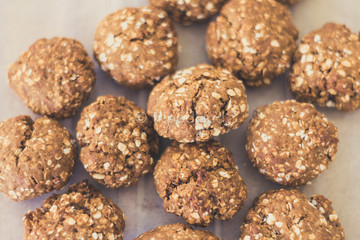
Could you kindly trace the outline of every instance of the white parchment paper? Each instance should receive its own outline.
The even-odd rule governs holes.
[[[38,38],[58,36],[72,37],[81,41],[92,56],[92,40],[98,22],[109,13],[121,8],[131,6],[140,6],[148,4],[146,0],[65,0],[61,1],[47,0],[0,0],[0,121],[22,114],[28,114],[35,118],[40,117],[30,112],[12,91],[7,83],[7,67]],[[339,127],[340,145],[335,161],[326,171],[309,185],[300,188],[309,196],[320,193],[331,199],[345,229],[346,237],[351,240],[360,239],[360,172],[360,110],[344,114],[334,110],[317,108]],[[125,239],[132,239],[142,233],[160,225],[177,222],[184,222],[182,218],[163,212],[162,203],[156,192],[151,173],[140,180],[137,185],[123,189],[107,189],[95,183],[85,171],[79,161],[76,171],[70,183],[74,183],[86,178],[96,185],[104,194],[112,199],[126,214]],[[266,190],[279,188],[281,187],[268,181],[253,168],[246,156],[244,148],[247,121],[242,127],[218,138],[232,152],[240,173],[247,185],[249,193],[246,205],[231,221],[216,221],[207,228],[223,239],[237,239],[240,235],[239,227],[254,198]],[[358,0],[303,0],[291,9],[295,23],[299,29],[301,36],[329,21],[347,24],[353,31],[358,32],[360,28]],[[15,240],[23,239],[22,217],[27,211],[41,206],[42,202],[49,194],[34,199],[21,202],[14,202],[0,194],[0,239]],[[192,66],[198,63],[208,62],[205,50],[205,34],[208,22],[187,27],[176,25],[180,40],[181,49],[178,69]],[[97,96],[106,94],[123,95],[145,108],[149,90],[132,91],[116,84],[113,80],[104,75],[96,63],[97,81],[94,91],[87,104],[95,100]],[[258,89],[247,89],[250,113],[259,106],[278,100],[291,98],[285,79],[277,79],[272,85]],[[61,121],[75,137],[75,129],[79,114],[73,118]],[[67,188],[59,192],[66,192]]]

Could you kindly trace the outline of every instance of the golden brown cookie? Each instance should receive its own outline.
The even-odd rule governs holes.
[[[0,191],[9,197],[13,200],[18,201],[30,199],[52,191],[58,190],[64,187],[68,182],[73,174],[77,153],[75,141],[70,134],[58,121],[45,117],[39,118],[34,121],[28,116],[19,116],[4,121],[0,123]]]
[[[25,240],[37,240],[41,239],[54,240],[83,239],[122,240],[125,224],[125,216],[121,209],[116,206],[111,200],[103,195],[85,180],[71,186],[68,192],[60,195],[54,194],[44,201],[42,207],[33,211],[29,211],[23,218],[23,222],[25,230]]]
[[[270,190],[261,195],[254,201],[253,206],[249,211],[241,228],[241,235],[240,240],[277,239],[306,239],[311,240],[320,239],[343,240],[345,239],[343,227],[342,228],[337,214],[331,205],[331,201],[320,195],[314,195],[309,202],[305,195],[299,191],[295,189],[288,190],[284,189],[278,190]]]
[[[315,178],[322,172],[327,169],[329,164],[334,160],[337,151],[338,137],[337,128],[321,113],[317,111],[313,105],[308,103],[299,103],[294,100],[288,100],[281,102],[277,102],[264,106],[260,107],[254,112],[253,117],[248,126],[246,146],[248,157],[259,171],[270,179],[278,183],[289,186],[293,186],[302,185]]]
[[[137,182],[139,178],[153,169],[154,163],[152,155],[158,153],[158,137],[154,129],[152,120],[146,115],[145,111],[133,102],[122,97],[118,97],[107,95],[96,98],[95,102],[84,108],[77,126],[77,137],[80,147],[81,145],[80,159],[91,176],[100,183],[112,188],[119,187],[126,187]]]
[[[192,142],[196,141],[201,142],[207,141],[213,137],[227,132],[232,129],[238,128],[246,120],[248,113],[247,96],[242,82],[236,78],[228,71],[224,69],[205,64],[200,64],[193,67],[177,71],[175,74],[167,77],[153,89],[149,97],[147,113],[154,118],[154,127],[160,135],[167,138],[174,139],[179,142]]]
[[[95,57],[103,70],[111,76],[117,83],[132,88],[138,89],[151,86],[162,79],[165,76],[174,72],[176,68],[178,56],[178,40],[174,26],[165,11],[151,6],[136,8],[125,8],[112,13],[104,18],[98,25],[96,32],[93,46]]]
[[[75,115],[88,98],[95,84],[95,77],[94,64],[81,43],[75,39],[55,37],[50,39],[40,39],[30,46],[28,50],[24,52],[16,62],[9,67],[8,76],[10,86],[28,107],[34,112],[54,118],[67,118]]]

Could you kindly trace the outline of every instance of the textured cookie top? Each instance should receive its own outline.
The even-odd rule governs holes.
[[[38,119],[33,122],[30,116],[19,116],[7,120],[0,123],[0,191],[15,201],[30,199],[52,191],[61,189],[70,179],[73,173],[77,152],[75,141],[64,127],[58,121],[45,117]]]
[[[360,97],[359,93],[360,87],[360,44],[359,37],[344,25],[329,23],[324,25],[321,29],[316,30],[303,37],[298,47],[294,56],[294,63],[290,80],[291,89],[298,100],[315,102],[321,106],[334,107],[343,111],[351,111],[360,107]]]
[[[178,47],[178,38],[172,23],[165,11],[150,6],[138,8],[125,8],[117,11],[105,17],[99,24],[96,30],[93,47],[95,56],[102,69],[109,74],[117,83],[133,88],[141,88],[153,85],[163,77],[175,71],[177,63]]]
[[[80,159],[83,163],[85,168],[95,180],[111,188],[124,186],[125,187],[136,183],[140,177],[153,169],[154,162],[150,154],[156,154],[158,151],[158,138],[153,126],[152,120],[146,115],[145,111],[133,102],[122,97],[117,97],[108,95],[99,97],[95,102],[84,108],[77,126],[77,138],[81,147]]]
[[[194,230],[189,226],[184,224],[177,223],[171,224],[160,226],[152,230],[142,234],[134,240],[221,240],[214,235],[210,231],[204,230]]]
[[[200,64],[196,66],[178,71],[173,75],[167,77],[152,90],[148,102],[148,114],[154,118],[154,127],[161,136],[182,142],[207,141],[213,137],[225,133],[231,129],[237,128],[244,122],[248,115],[247,99],[244,86],[241,81],[234,77],[229,71],[211,66],[206,64]]]
[[[25,240],[31,240],[46,239],[51,240],[86,239],[123,240],[123,233],[125,225],[125,216],[121,210],[109,199],[104,196],[91,185],[87,183],[87,180],[79,183],[75,184],[70,187],[68,192],[60,195],[54,194],[45,200],[42,206],[34,211],[30,211],[24,216],[23,221],[25,232]]]
[[[148,0],[153,6],[162,8],[168,13],[170,18],[179,23],[187,25],[191,24],[195,22],[200,22],[205,20],[218,13],[223,4],[227,0],[185,0],[187,1],[181,0]]]
[[[246,200],[247,192],[246,187],[236,168],[230,151],[214,140],[206,143],[199,143],[183,144],[175,142],[165,150],[155,168],[154,174],[155,184],[158,192],[163,201],[164,210],[175,214],[184,217],[188,223],[203,226],[207,226],[216,218],[224,220],[232,218],[235,213],[243,206]]]
[[[95,84],[95,77],[94,64],[81,43],[75,39],[55,37],[51,39],[40,39],[30,46],[28,50],[22,54],[18,60],[9,67],[8,76],[10,86],[28,107],[34,112],[56,118],[66,118],[75,115],[88,98]]]
[[[331,201],[320,195],[314,195],[309,202],[305,195],[299,191],[295,189],[288,190],[284,189],[278,190],[271,190],[258,197],[254,202],[253,206],[249,211],[243,225],[241,227],[242,234],[239,240],[275,239],[292,239],[296,240],[305,239],[313,240],[318,239],[324,239],[341,240],[345,239],[344,232],[337,215],[331,205]]]
[[[259,170],[263,174],[275,182],[285,185],[291,186],[302,185],[316,177],[328,167],[329,163],[333,161],[336,153],[338,140],[337,135],[337,128],[322,114],[316,110],[312,104],[304,103],[299,103],[293,100],[289,100],[282,102],[275,102],[269,105],[259,107],[254,113],[253,118],[250,122],[248,127],[246,148],[249,158]]]
[[[298,32],[294,24],[288,8],[273,0],[232,0],[223,7],[215,22],[210,23],[207,32],[206,39],[206,43],[208,55],[211,61],[214,65],[228,68],[238,77],[244,80],[247,85],[252,86],[259,86],[265,84],[269,84],[272,79],[283,73],[289,68],[296,46],[295,42],[297,38]]]

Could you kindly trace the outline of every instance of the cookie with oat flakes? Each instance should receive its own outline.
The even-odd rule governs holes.
[[[311,240],[320,239],[345,240],[344,230],[341,226],[338,216],[332,206],[332,202],[321,195],[314,195],[309,202],[305,195],[296,189],[288,190],[284,189],[278,190],[271,190],[264,193],[254,200],[253,206],[249,211],[241,228],[241,235],[240,240],[275,239],[307,239]]]
[[[112,13],[104,18],[98,25],[96,32],[93,46],[95,57],[103,70],[107,73],[118,83],[125,86],[136,89],[152,86],[159,81],[165,76],[174,72],[176,68],[178,56],[178,40],[175,28],[165,11],[151,6],[136,8],[125,8]]]
[[[283,5],[273,0],[232,0],[225,4],[215,22],[210,23],[207,31],[206,40],[206,46],[208,55],[210,60],[215,66],[219,66],[227,68],[232,71],[234,75],[244,80],[245,84],[257,87],[266,84],[270,84],[271,80],[284,73],[290,66],[293,55],[296,48],[296,41],[298,34],[297,28],[295,27],[289,10]]]
[[[154,172],[154,178],[157,191],[163,200],[163,207],[166,212],[173,213],[184,218],[189,224],[193,224],[201,226],[208,226],[215,218],[223,220],[230,219],[240,210],[246,201],[247,193],[246,187],[236,167],[230,151],[218,142],[213,140],[206,143],[179,143],[174,141],[171,146],[166,149],[157,163]]]
[[[49,192],[58,190],[64,187],[68,182],[73,174],[77,153],[75,141],[70,134],[58,121],[45,117],[39,118],[34,121],[28,116],[22,115],[6,120],[0,123],[0,191],[15,201],[27,200]]]
[[[360,42],[359,37],[344,25],[332,23],[327,23],[320,29],[314,31],[303,37],[301,43],[299,44],[294,56],[294,62],[290,79],[290,84],[292,92],[299,101],[313,102],[324,107],[334,107],[342,111],[352,111],[360,107]]]
[[[242,82],[236,78],[228,71],[224,69],[205,64],[199,64],[199,65],[181,70],[172,75],[167,77],[153,89],[149,96],[148,105],[148,114],[154,118],[154,127],[160,135],[167,138],[174,139],[179,142],[203,142],[207,141],[213,137],[227,132],[232,129],[238,128],[246,120],[248,113],[247,96]]]
[[[158,152],[158,137],[153,127],[153,122],[146,114],[144,110],[131,101],[123,97],[107,96],[98,97],[96,101],[83,109],[77,127],[77,139],[81,147],[80,158],[85,168],[95,180],[109,188],[126,187],[136,183],[140,177],[153,169],[154,162],[152,156]]]
[[[9,85],[27,106],[34,112],[54,118],[67,118],[75,115],[81,107],[87,100],[95,84],[96,75],[94,69],[94,64],[81,43],[75,39],[55,37],[50,39],[40,39],[30,46],[28,50],[22,54],[18,60],[10,66],[8,71]]]
[[[25,240],[49,239],[47,240],[87,239],[122,240],[125,224],[125,216],[121,209],[116,206],[111,200],[103,195],[85,180],[76,184],[71,185],[68,192],[60,195],[54,194],[44,201],[42,207],[33,211],[29,211],[23,218],[23,222],[25,230]]]
[[[257,169],[264,175],[275,182],[288,186],[293,186],[302,185],[315,178],[322,172],[327,169],[328,165],[334,160],[337,151],[338,137],[337,128],[322,113],[318,112],[312,104],[306,103],[299,103],[294,100],[289,100],[281,102],[275,102],[269,105],[260,107],[254,112],[253,117],[248,126],[246,145],[246,150],[249,158]]]
[[[135,239],[136,240],[191,240],[221,240],[209,231],[205,230],[194,230],[189,226],[184,224],[176,223],[175,224],[171,224],[160,226],[154,229],[142,234]]]
[[[156,7],[162,8],[168,13],[170,18],[171,18],[175,21],[185,25],[189,25],[196,22],[201,22],[209,18],[218,13],[222,6],[226,0],[185,0],[187,1],[181,0],[149,0],[150,4]]]

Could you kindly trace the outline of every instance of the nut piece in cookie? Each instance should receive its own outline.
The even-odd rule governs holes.
[[[275,239],[306,239],[311,240],[322,239],[345,240],[344,232],[337,215],[331,205],[331,201],[320,195],[314,195],[309,202],[305,195],[299,191],[295,189],[288,190],[284,189],[278,190],[271,190],[264,193],[254,200],[253,206],[249,211],[241,228],[241,235],[240,240]]]
[[[54,118],[67,118],[75,115],[88,98],[95,84],[95,77],[94,64],[81,43],[75,39],[55,37],[51,39],[40,39],[30,46],[28,50],[22,54],[18,60],[10,66],[8,71],[9,85],[27,106],[34,112]]]
[[[145,111],[133,102],[122,97],[117,97],[109,95],[98,97],[96,101],[84,108],[77,126],[77,139],[81,147],[80,158],[85,168],[95,180],[109,188],[126,187],[137,182],[139,178],[148,172],[153,170],[154,162],[151,155],[158,153],[158,137],[154,129],[152,120],[146,115]]]
[[[15,201],[19,201],[34,198],[43,194],[63,188],[68,182],[73,174],[77,153],[75,141],[70,134],[58,121],[45,117],[39,118],[34,121],[28,116],[19,116],[4,121],[0,123],[0,191]]]
[[[321,113],[316,110],[312,104],[306,103],[299,103],[294,100],[288,100],[283,102],[275,102],[269,105],[259,107],[254,113],[253,117],[248,126],[246,145],[246,150],[249,158],[261,173],[277,183],[289,186],[293,186],[302,185],[315,178],[326,169],[333,160],[337,151],[338,137],[337,128]]]
[[[207,141],[213,137],[223,134],[232,129],[238,128],[246,119],[248,114],[247,96],[242,82],[236,78],[228,71],[224,69],[205,64],[200,64],[196,66],[178,71],[173,75],[167,77],[152,90],[148,102],[148,114],[154,118],[154,127],[160,135],[167,138],[174,139],[179,142],[203,142]]]
[[[298,34],[297,28],[293,24],[293,20],[287,7],[273,0],[230,0],[222,9],[215,22],[210,23],[207,31],[206,40],[206,46],[208,55],[211,61],[215,66],[219,66],[227,68],[232,71],[234,75],[244,80],[245,84],[257,87],[266,84],[270,84],[271,80],[284,73],[290,66],[291,62],[296,46],[296,41]]]
[[[226,0],[189,0],[185,1],[173,0],[149,0],[150,4],[156,7],[162,8],[168,13],[170,18],[171,18],[175,21],[185,25],[189,25],[196,22],[201,22],[209,18],[218,13],[222,6]]]
[[[103,195],[85,180],[79,183],[71,185],[68,192],[60,195],[54,194],[44,201],[42,207],[34,211],[30,211],[24,216],[23,221],[25,232],[25,240],[35,240],[42,239],[53,240],[84,239],[122,240],[125,224],[125,216],[121,209],[116,206],[111,200]]]
[[[154,229],[142,234],[135,239],[136,240],[191,240],[221,240],[209,231],[205,230],[196,230],[185,224],[175,223],[176,224],[171,224],[160,226]]]
[[[96,32],[93,46],[95,57],[103,70],[107,73],[118,83],[134,89],[138,89],[151,86],[165,76],[174,72],[176,68],[178,56],[178,40],[175,28],[170,19],[165,11],[149,6],[138,8],[125,8],[117,11],[105,17],[98,25]]]
[[[290,84],[292,92],[299,101],[313,102],[324,107],[334,107],[342,111],[352,111],[360,107],[360,42],[359,37],[344,25],[329,23],[324,25],[321,29],[316,30],[303,37],[294,55],[294,62],[290,79]]]
[[[236,168],[231,152],[216,141],[210,141],[206,143],[189,143],[187,144],[174,142],[165,151],[162,155],[155,168],[154,174],[155,184],[158,192],[163,201],[163,207],[166,212],[173,213],[184,218],[190,224],[194,224],[200,226],[208,226],[215,218],[223,220],[230,219],[240,210],[246,201],[247,193],[246,187]]]

